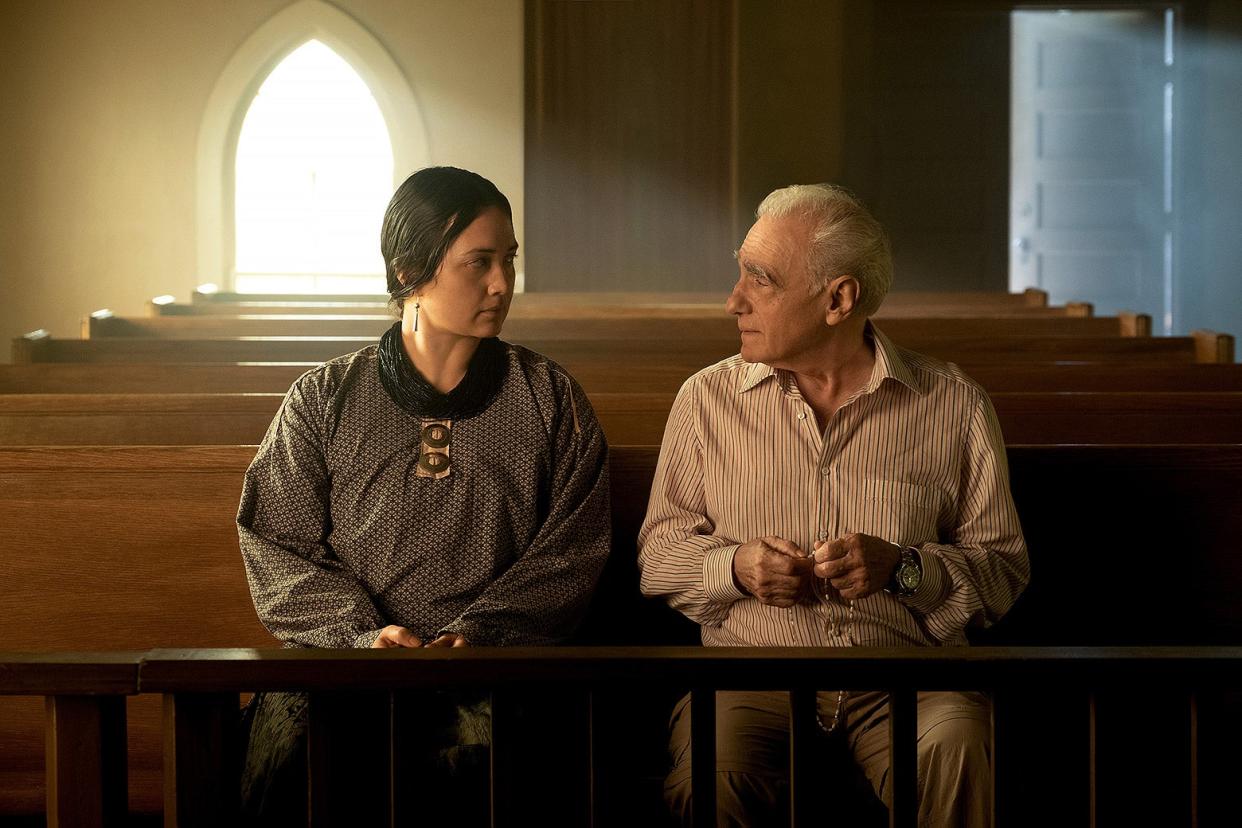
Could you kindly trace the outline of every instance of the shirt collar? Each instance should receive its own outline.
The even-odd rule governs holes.
[[[867,320],[864,335],[871,339],[875,346],[875,363],[871,377],[861,393],[870,393],[878,389],[885,379],[891,378],[908,387],[916,393],[921,394],[922,388],[897,348],[871,321]],[[778,370],[764,363],[748,363],[740,375],[737,390],[739,394],[747,392],[768,378],[778,376]]]
[[[863,393],[869,393],[877,389],[886,378],[891,378],[908,387],[917,394],[922,394],[923,390],[898,348],[868,319],[866,323],[865,334],[871,338],[875,346],[876,360],[871,379],[865,388]]]
[[[750,390],[769,377],[776,376],[776,369],[764,363],[747,363],[739,378],[738,389],[739,394]]]

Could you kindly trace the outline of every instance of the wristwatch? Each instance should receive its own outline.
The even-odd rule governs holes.
[[[914,594],[921,583],[923,575],[920,556],[918,550],[913,547],[906,547],[901,550],[901,557],[886,590],[899,597],[908,597]]]

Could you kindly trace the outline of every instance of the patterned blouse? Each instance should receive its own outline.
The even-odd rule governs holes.
[[[376,345],[333,360],[303,375],[288,392],[247,473],[237,520],[242,554],[256,611],[267,629],[291,647],[369,647],[384,626],[399,623],[426,641],[448,631],[462,635],[473,645],[501,646],[555,644],[571,634],[582,617],[609,551],[608,446],[582,389],[555,363],[518,345],[506,345],[509,364],[500,392],[479,415],[459,420],[422,420],[398,406],[385,391],[378,375]]]

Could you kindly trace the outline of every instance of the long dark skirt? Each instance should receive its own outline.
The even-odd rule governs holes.
[[[299,693],[272,692],[256,694],[243,713],[243,733],[248,732],[241,782],[241,806],[245,824],[257,826],[307,826],[307,759],[308,695]],[[439,796],[457,803],[456,825],[486,825],[488,810],[488,775],[491,709],[487,697],[439,694],[437,709],[426,711],[426,719],[437,732],[436,778],[418,781]]]

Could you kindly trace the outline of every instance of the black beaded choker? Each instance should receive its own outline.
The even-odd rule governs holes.
[[[378,371],[381,383],[392,400],[405,411],[422,418],[458,420],[474,416],[485,410],[499,392],[507,374],[508,366],[507,348],[497,337],[481,339],[461,382],[446,394],[440,392],[421,375],[404,352],[401,335],[401,325],[398,321],[382,335],[378,348]]]

